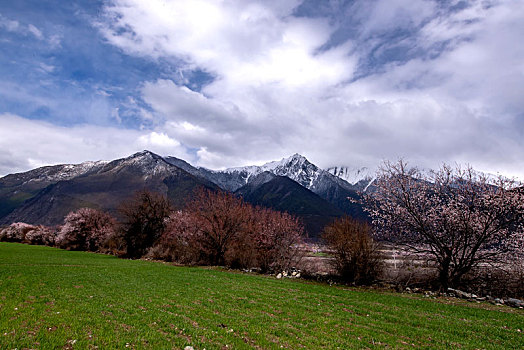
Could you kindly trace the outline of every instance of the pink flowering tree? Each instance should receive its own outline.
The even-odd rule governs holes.
[[[469,168],[464,169],[443,165],[438,171],[424,173],[415,168],[408,168],[406,162],[400,161],[396,163],[385,163],[375,183],[376,191],[364,196],[363,202],[375,225],[380,239],[391,241],[417,253],[422,253],[435,263],[439,273],[439,282],[442,289],[459,285],[463,276],[481,264],[497,262],[509,255],[505,254],[522,239],[524,211],[524,193],[514,181],[503,178],[492,179]]]
[[[98,210],[90,208],[82,208],[74,212],[70,212],[64,220],[64,224],[61,228],[56,238],[56,243],[59,247],[71,250],[77,250],[98,251],[102,246],[105,240],[114,234],[116,225],[115,220],[108,214]]]
[[[26,238],[26,234],[32,230],[36,229],[36,226],[28,224],[21,222],[12,223],[12,224],[0,231],[0,241],[13,242],[24,242]]]
[[[240,237],[251,219],[252,208],[241,199],[228,192],[217,192],[205,189],[199,189],[193,196],[186,209],[192,219],[193,225],[198,228],[194,235],[195,240],[201,248],[203,255],[207,256],[206,260],[208,264],[217,265],[225,265],[227,252],[231,247],[232,243]]]
[[[255,252],[256,267],[260,268],[262,272],[271,271],[287,271],[291,267],[297,265],[301,257],[301,253],[300,246],[303,242],[304,232],[303,226],[297,218],[289,214],[276,211],[269,209],[256,207],[253,211],[253,217],[251,229],[248,230],[248,234],[246,238],[251,242]]]
[[[166,229],[156,244],[152,249],[152,257],[186,264],[194,264],[201,262],[201,253],[203,250],[200,243],[200,229],[193,215],[186,211],[173,211],[166,221]]]
[[[36,245],[44,245],[53,246],[55,243],[55,239],[56,233],[55,229],[50,228],[42,225],[38,225],[33,228],[26,233],[25,237],[25,241],[31,244]]]

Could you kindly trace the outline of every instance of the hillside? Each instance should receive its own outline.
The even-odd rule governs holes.
[[[123,260],[111,256],[0,242],[0,348],[85,349],[93,348],[146,349],[181,349],[189,345],[197,349],[265,349],[282,348],[286,349],[387,348],[409,349],[416,348],[447,349],[451,348],[518,349],[523,347],[524,314],[522,310],[482,303],[478,304],[450,298],[425,298],[421,295],[333,286],[302,281],[224,271],[220,269],[177,267],[155,262]]]
[[[235,193],[241,195],[246,202],[256,205],[273,208],[280,211],[284,211],[297,216],[302,219],[310,238],[318,238],[324,226],[339,217],[344,215],[344,212],[296,182],[284,176],[276,176],[267,172],[259,175],[253,181],[239,189]]]
[[[79,175],[52,183],[37,193],[0,220],[1,225],[16,221],[21,221],[32,224],[56,225],[62,223],[64,217],[70,211],[85,207],[99,208],[108,211],[114,215],[117,214],[117,209],[123,201],[131,197],[136,190],[146,189],[167,195],[175,207],[182,207],[185,201],[195,188],[201,186],[216,189],[215,185],[206,180],[194,176],[179,168],[164,161],[163,158],[150,152],[144,151],[125,158],[106,163],[101,167]]]

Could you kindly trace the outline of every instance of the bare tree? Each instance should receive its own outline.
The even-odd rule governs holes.
[[[383,265],[383,258],[379,251],[379,246],[372,238],[370,225],[365,222],[358,221],[349,217],[344,217],[337,220],[325,228],[322,237],[334,255],[333,266],[340,276],[347,282],[354,282],[360,284],[368,284],[376,280],[382,269]]]
[[[145,254],[147,249],[154,245],[154,244],[164,232],[171,209],[170,203],[166,197],[160,194],[151,192],[147,190],[137,191],[131,200],[124,202],[120,209],[123,219],[121,227],[122,234],[122,238],[125,243],[126,251],[126,256],[130,258],[140,258]]]
[[[224,265],[239,268],[260,268],[263,272],[286,269],[297,262],[300,255],[298,246],[302,242],[303,232],[302,226],[297,219],[290,215],[263,208],[256,208],[230,193],[209,191],[205,189],[201,189],[195,193],[186,210],[173,213],[169,217],[167,229],[155,247],[150,251],[153,256],[185,263]]]
[[[240,236],[251,218],[250,212],[251,207],[232,194],[227,192],[217,192],[205,189],[200,189],[195,194],[193,198],[188,205],[187,209],[199,229],[195,238],[208,258],[208,263],[215,265],[224,265],[226,253],[232,242]]]
[[[380,238],[400,244],[412,251],[425,254],[436,264],[439,274],[439,281],[442,289],[459,285],[463,276],[480,264],[493,262],[502,259],[506,250],[510,249],[509,238],[522,237],[524,210],[524,195],[515,182],[501,177],[492,179],[469,168],[463,169],[444,165],[437,171],[424,173],[415,168],[408,168],[404,160],[397,163],[385,163],[375,183],[376,189],[374,193],[365,195],[363,201],[375,224]]]

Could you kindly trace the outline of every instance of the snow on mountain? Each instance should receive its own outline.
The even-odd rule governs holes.
[[[129,157],[117,160],[108,164],[112,167],[109,171],[116,172],[123,168],[133,167],[142,173],[145,179],[151,176],[173,172],[176,168],[162,157],[147,150],[133,154]]]
[[[52,166],[47,166],[35,169],[27,172],[8,175],[1,180],[12,182],[15,184],[22,185],[28,183],[39,183],[41,182],[50,183],[67,180],[92,172],[97,171],[104,167],[109,161],[88,161],[78,164],[63,164]]]
[[[260,166],[251,166],[228,168],[222,172],[235,175],[243,180],[245,184],[249,183],[251,179],[264,172],[269,172],[278,176],[285,176],[297,182],[307,188],[314,191],[317,185],[319,179],[322,175],[326,176],[326,172],[308,161],[303,155],[295,154],[290,157],[281,159],[280,161],[273,161]]]
[[[360,168],[343,166],[336,167],[330,167],[325,169],[330,173],[346,181],[352,185],[357,189],[361,191],[366,191],[376,178],[376,171],[371,169],[367,167],[362,167]]]

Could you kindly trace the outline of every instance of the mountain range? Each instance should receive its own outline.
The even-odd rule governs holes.
[[[233,192],[249,203],[288,212],[302,219],[311,238],[317,237],[325,225],[340,216],[347,215],[362,219],[367,217],[360,206],[351,202],[348,198],[358,198],[359,192],[368,188],[373,178],[366,169],[354,170],[344,167],[321,169],[299,154],[259,166],[237,167],[219,171],[193,166],[184,160],[173,157],[163,157],[148,151],[142,151],[123,159],[41,167],[27,172],[8,175],[0,179],[0,225],[20,221],[32,224],[59,225],[68,212],[83,207],[99,208],[118,216],[118,207],[136,191],[144,188],[166,195],[175,208],[181,208],[197,187]]]

